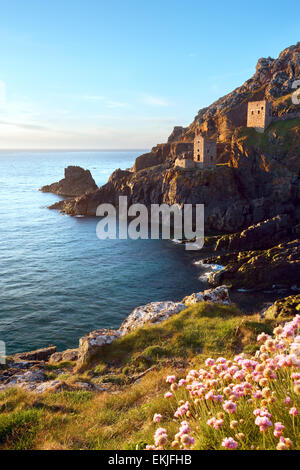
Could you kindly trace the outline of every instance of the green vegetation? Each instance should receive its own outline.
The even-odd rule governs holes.
[[[257,349],[256,338],[257,334],[263,331],[270,333],[274,324],[273,320],[260,321],[258,315],[251,317],[243,316],[236,307],[203,303],[199,303],[174,316],[162,323],[137,330],[106,347],[80,376],[67,368],[70,383],[88,378],[99,384],[109,384],[110,388],[108,392],[100,393],[85,391],[64,391],[37,395],[16,389],[0,393],[0,449],[21,449],[25,448],[46,449],[129,449],[144,446],[144,442],[151,443],[155,426],[151,419],[158,408],[165,413],[169,431],[176,431],[169,402],[161,400],[161,394],[167,390],[165,376],[174,373],[183,377],[188,367],[198,367],[203,364],[207,356],[215,357],[226,354],[231,357],[245,349],[252,352]],[[51,368],[52,374],[56,368]]]
[[[268,127],[264,133],[259,133],[253,128],[242,127],[237,129],[236,140],[246,143],[249,149],[259,148],[265,153],[271,155],[277,155],[279,145],[281,152],[291,152],[299,148],[299,140],[300,118],[291,120],[274,122]]]

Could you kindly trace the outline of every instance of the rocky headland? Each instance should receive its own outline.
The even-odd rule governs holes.
[[[208,107],[200,110],[190,126],[184,128],[179,126],[175,127],[167,142],[156,146],[148,153],[138,157],[131,171],[116,170],[105,185],[88,193],[56,203],[50,207],[74,216],[78,215],[95,216],[97,205],[108,202],[117,206],[120,194],[128,197],[128,204],[142,203],[149,207],[152,203],[161,204],[205,204],[205,229],[207,237],[204,250],[209,252],[208,261],[226,265],[225,269],[212,275],[209,280],[214,286],[226,283],[236,288],[266,289],[278,284],[287,287],[299,286],[300,272],[299,260],[300,204],[300,105],[293,103],[292,96],[294,92],[293,84],[300,76],[300,42],[282,51],[277,59],[269,58],[259,59],[253,76],[241,86]],[[196,127],[212,138],[217,139],[218,153],[216,168],[185,170],[174,166],[175,159],[182,154],[192,152]],[[273,121],[262,135],[252,128],[245,128],[248,102],[265,99],[272,103]]]
[[[97,190],[98,188],[89,170],[86,170],[78,166],[68,166],[65,170],[65,177],[58,182],[53,183],[42,187],[41,191],[46,193],[47,192],[53,193],[65,197],[71,197],[80,196],[93,191]]]
[[[240,87],[199,112],[189,127],[175,127],[167,142],[156,146],[149,153],[139,156],[131,170],[116,170],[105,185],[98,188],[89,171],[78,167],[67,167],[64,180],[42,187],[43,192],[51,192],[67,197],[50,207],[70,215],[95,216],[97,207],[100,203],[111,203],[117,206],[120,194],[128,197],[128,204],[139,203],[146,204],[205,204],[205,248],[197,254],[203,264],[218,264],[224,268],[210,274],[208,280],[213,289],[192,294],[178,302],[169,301],[155,302],[136,308],[124,321],[118,330],[96,330],[79,339],[79,348],[57,352],[55,347],[12,356],[0,376],[0,391],[15,387],[39,393],[61,390],[86,390],[103,391],[111,388],[105,381],[100,384],[94,371],[84,381],[77,378],[96,359],[107,356],[105,350],[110,351],[111,361],[105,367],[115,368],[117,350],[109,349],[111,344],[121,344],[119,355],[129,348],[134,372],[138,361],[143,361],[142,372],[125,379],[134,382],[147,372],[154,350],[157,359],[164,348],[153,345],[140,357],[130,343],[136,331],[139,338],[138,345],[147,343],[147,328],[157,324],[166,324],[195,306],[203,305],[208,319],[217,315],[236,315],[235,307],[229,299],[229,289],[257,290],[283,288],[276,302],[259,314],[267,322],[262,328],[268,328],[268,321],[280,321],[299,313],[300,265],[300,106],[292,102],[293,82],[300,77],[300,43],[284,50],[277,59],[263,58],[258,61],[255,74]],[[186,170],[174,166],[175,159],[184,153],[192,152],[196,127],[218,141],[218,159],[216,168]],[[245,126],[248,102],[267,98],[273,105],[273,121],[263,134]],[[234,351],[241,350],[255,323],[246,324],[243,319],[233,334],[231,345]],[[71,382],[67,383],[59,377],[65,373],[64,364],[71,364],[74,369]],[[230,306],[230,311],[215,312],[210,310],[210,304]],[[183,345],[185,350],[193,341],[192,336]],[[174,329],[181,328],[181,319]],[[165,338],[171,338],[167,329]],[[127,373],[122,372],[122,381]],[[49,368],[55,372],[49,375]]]

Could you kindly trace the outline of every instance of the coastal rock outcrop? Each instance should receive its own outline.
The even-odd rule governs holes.
[[[279,320],[294,316],[300,313],[300,294],[296,294],[298,295],[294,295],[279,299],[264,312],[265,319],[266,318]]]
[[[278,245],[266,250],[248,251],[238,252],[225,255],[228,261],[225,268],[218,272],[209,274],[208,281],[213,286],[223,284],[229,284],[235,288],[248,288],[258,290],[270,288],[274,285],[278,285],[290,288],[299,282],[300,276],[300,239],[295,239]],[[204,260],[207,262],[216,262],[223,263],[223,257],[219,256]]]
[[[56,364],[62,362],[77,361],[78,357],[78,349],[69,349],[62,352],[56,352],[50,356],[48,362],[51,364]]]
[[[104,186],[87,194],[65,201],[60,201],[50,207],[71,215],[82,215],[95,216],[98,205],[104,203],[110,203],[117,206],[119,195],[128,196],[128,204],[141,203],[148,207],[152,204],[205,204],[205,231],[233,233],[279,215],[281,219],[260,227],[261,232],[269,231],[272,224],[281,230],[285,219],[290,217],[300,223],[300,161],[298,157],[300,149],[300,106],[292,102],[291,95],[295,91],[292,87],[293,81],[299,77],[300,42],[283,51],[277,59],[259,59],[254,76],[240,87],[200,111],[190,126],[186,128],[176,127],[170,136],[167,143],[159,144],[148,153],[138,157],[132,171],[115,171]],[[184,153],[191,152],[196,127],[212,138],[216,138],[218,143],[218,166],[213,169],[192,169],[174,168],[174,160]],[[252,128],[245,128],[248,102],[268,98],[273,106],[273,122],[264,134],[259,134]],[[254,232],[249,230],[245,236],[245,241],[253,246]]]
[[[183,303],[187,306],[196,304],[200,302],[206,302],[206,301],[210,302],[223,304],[227,305],[230,304],[230,300],[228,288],[225,286],[218,286],[217,288],[211,289],[206,290],[203,292],[194,293],[188,296],[183,299]]]
[[[120,328],[122,335],[124,335],[136,329],[137,328],[145,326],[147,324],[152,324],[159,323],[180,312],[186,308],[185,304],[182,302],[163,301],[161,302],[153,302],[146,305],[135,308],[122,324]]]
[[[88,362],[92,356],[96,354],[100,348],[111,343],[122,335],[121,331],[116,330],[104,329],[100,329],[91,332],[84,337],[80,338],[79,343],[78,357],[77,366],[79,367]]]
[[[215,289],[210,289],[203,292],[195,293],[186,297],[180,302],[166,301],[154,302],[135,308],[131,314],[126,318],[118,330],[96,330],[90,333],[79,340],[79,345],[77,367],[78,371],[96,354],[100,351],[102,347],[110,344],[117,339],[133,331],[138,328],[144,327],[150,324],[157,324],[166,320],[172,316],[181,312],[189,306],[199,302],[205,302],[205,301],[217,303],[229,304],[230,300],[228,290],[225,286],[220,286]]]
[[[65,170],[65,177],[61,180],[59,182],[53,183],[50,185],[43,186],[41,189],[42,192],[50,192],[59,195],[67,197],[73,197],[80,196],[89,192],[97,190],[98,188],[89,170],[86,170],[78,166],[68,166]]]
[[[270,219],[265,220],[254,225],[250,226],[241,232],[228,235],[224,235],[216,239],[215,248],[214,246],[215,251],[233,251],[252,250],[265,249],[274,246],[275,242],[283,241],[286,237],[291,236],[293,232],[292,219],[290,214],[282,214]]]
[[[46,376],[43,370],[36,368],[32,368],[29,370],[12,367],[1,374],[0,379],[0,391],[13,387],[21,388],[30,391],[34,391],[42,383],[47,380]]]
[[[56,346],[49,346],[49,347],[36,350],[28,352],[20,353],[15,354],[13,357],[14,362],[16,363],[19,361],[48,361],[49,357],[56,353]]]
[[[151,152],[142,155],[136,158],[133,168],[134,171],[138,171],[167,162],[169,162],[169,166],[172,166],[173,162],[176,158],[184,153],[192,152],[193,148],[193,142],[174,142],[169,140],[168,143],[158,145],[152,148]]]

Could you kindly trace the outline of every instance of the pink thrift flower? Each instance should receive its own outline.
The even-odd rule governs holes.
[[[211,366],[215,364],[215,362],[212,358],[208,358],[207,360],[206,358],[205,365],[207,366]]]
[[[162,428],[158,428],[155,433],[154,436],[155,445],[160,448],[167,443],[167,433],[166,429]]]
[[[280,437],[282,434],[285,428],[285,426],[280,422],[276,422],[274,425],[274,436],[276,437]]]
[[[153,422],[158,423],[161,421],[162,417],[162,415],[160,414],[155,413],[153,418]]]
[[[296,407],[292,407],[291,409],[290,407],[289,414],[293,416],[294,416],[294,417],[298,415],[299,412],[298,411]]]
[[[265,432],[266,431],[268,427],[272,426],[272,422],[270,420],[267,416],[257,416],[257,417],[255,420],[255,424],[260,427],[260,431],[263,432]]]
[[[230,438],[224,438],[222,442],[222,446],[229,450],[236,449],[238,444],[237,443],[232,437],[228,437]]]
[[[228,400],[223,404],[223,408],[227,413],[231,414],[235,413],[236,409],[236,405],[235,402],[231,401],[232,400]]]
[[[166,398],[170,398],[174,395],[170,392],[166,392],[164,396]]]
[[[291,398],[287,396],[284,401],[284,402],[286,405],[290,405],[291,403]]]
[[[174,375],[172,376],[167,376],[166,381],[166,383],[171,383],[171,384],[175,382],[176,378]]]

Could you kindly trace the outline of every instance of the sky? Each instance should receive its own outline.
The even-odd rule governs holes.
[[[277,57],[281,51],[299,40],[299,13],[298,2],[290,0],[288,4],[274,0],[243,2],[237,1],[157,0],[0,0],[0,149],[146,149],[166,140],[176,125],[188,126],[199,110],[240,85],[254,74],[257,61],[260,57]]]

